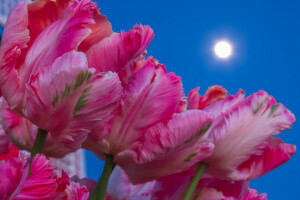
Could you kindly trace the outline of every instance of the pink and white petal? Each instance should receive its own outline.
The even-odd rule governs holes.
[[[245,92],[244,91],[240,89],[234,96],[230,95],[228,95],[228,97],[222,100],[216,101],[216,102],[211,104],[204,108],[204,110],[210,112],[214,114],[214,116],[218,116],[226,112],[239,103],[244,100],[245,94]]]
[[[253,155],[246,161],[240,165],[238,167],[234,172],[229,175],[230,178],[236,180],[249,180],[257,178],[269,172],[283,164],[287,162],[293,156],[296,151],[296,145],[285,144],[281,139],[275,138],[277,139],[271,139],[270,144],[265,147],[262,151],[261,155]]]
[[[42,69],[47,67],[53,63],[56,59],[64,54],[77,48],[79,43],[92,31],[82,24],[94,24],[93,15],[93,10],[97,6],[90,0],[83,0],[81,1],[75,1],[66,8],[62,16],[62,18],[56,21],[49,26],[40,33],[30,48],[28,52],[26,57],[25,62],[26,67],[22,68],[23,70],[20,71],[22,83],[30,82],[31,76],[36,74]]]
[[[0,80],[1,90],[3,95],[6,99],[10,105],[12,109],[17,110],[22,100],[24,93],[20,84],[20,80],[19,75],[17,70],[22,67],[22,57],[24,57],[23,52],[27,47],[27,44],[30,38],[28,28],[27,30],[28,21],[27,6],[28,2],[22,1],[17,4],[11,11],[8,17],[4,30],[2,37],[2,43],[0,49]],[[19,109],[18,111],[20,114],[21,112]]]
[[[29,158],[24,155],[23,153],[19,153],[19,156],[16,157],[10,156],[5,160],[4,161],[0,159],[0,168],[1,174],[0,183],[1,185],[0,190],[0,194],[1,198],[6,199],[14,199],[18,194],[21,190],[23,186],[26,179],[28,170],[29,162]]]
[[[92,129],[96,127],[100,123],[107,120],[111,116],[110,113],[118,106],[123,93],[123,88],[119,79],[118,74],[110,72],[106,73],[102,73],[95,75],[91,81],[87,85],[75,107],[74,118],[84,126]]]
[[[190,91],[189,96],[188,94],[189,109],[198,109],[202,110],[203,109],[209,105],[213,103],[222,99],[226,98],[227,92],[227,90],[220,86],[218,86],[217,85],[209,88],[204,95],[205,96],[200,96],[198,93],[200,87],[198,87]]]
[[[261,91],[250,96],[222,114],[216,119],[212,126],[208,135],[208,140],[215,144],[215,149],[213,155],[205,161],[209,164],[208,172],[213,174],[219,178],[228,178],[228,175],[232,173],[239,165],[248,160],[251,155],[255,154],[259,154],[261,145],[268,141],[272,136],[281,133],[282,130],[290,128],[295,119],[293,114],[289,111],[281,104],[277,104],[267,109],[269,99],[269,95],[265,91]],[[245,179],[237,179],[241,181]]]
[[[241,200],[267,200],[267,195],[265,193],[258,195],[258,192],[254,189],[249,189],[244,195]]]
[[[51,165],[49,160],[44,156],[40,154],[39,154],[34,157],[31,168],[31,172],[30,176],[26,179],[25,183],[22,188],[21,192],[14,198],[16,199],[53,199],[58,186],[55,178],[56,174],[54,172],[55,167]]]
[[[144,142],[139,141],[135,148],[134,144],[132,150],[128,150],[120,153],[115,156],[115,162],[123,168],[134,183],[140,183],[183,171],[184,171],[208,157],[212,154],[214,146],[212,143],[202,141],[201,139],[203,135],[209,127],[212,121],[212,116],[204,112],[196,110],[189,111],[175,115],[171,121],[166,125],[162,123],[155,125],[148,130],[144,137]]]
[[[114,155],[130,147],[134,142],[143,137],[143,134],[148,128],[161,121],[168,121],[172,116],[180,100],[182,92],[182,84],[179,77],[172,73],[156,75],[155,66],[150,61],[146,65],[133,76],[134,80],[125,88],[124,96],[121,101],[121,107],[118,115],[112,118],[110,126],[111,130],[110,134],[105,138],[111,145],[110,153]]]
[[[110,71],[119,73],[121,69],[133,62],[137,61],[143,53],[153,38],[154,36],[152,29],[148,26],[142,26],[136,25],[133,30],[131,30],[128,32],[124,32],[112,34],[111,36],[104,39],[98,43],[92,46],[86,53],[89,63],[90,67],[96,68],[97,72],[103,72]]]
[[[40,74],[36,77],[34,77],[31,83],[27,85],[27,89],[28,93],[27,98],[27,109],[25,112],[26,117],[39,127],[45,130],[52,132],[52,137],[57,138],[64,137],[61,135],[56,135],[57,132],[67,127],[73,115],[73,112],[77,101],[86,87],[88,81],[92,75],[92,73],[88,68],[87,60],[84,54],[79,52],[72,51],[65,54],[54,62],[52,66],[45,71],[40,71]]]
[[[119,102],[121,98],[123,93],[123,89],[120,81],[116,73],[109,72],[107,73],[102,73],[95,76],[93,78],[87,85],[76,104],[74,109],[73,116],[69,125],[66,129],[58,131],[61,133],[52,133],[55,135],[59,135],[66,134],[72,140],[63,142],[65,146],[69,146],[75,150],[79,148],[82,143],[86,140],[89,132],[93,129],[105,122],[112,117],[111,112],[115,110],[119,106]]]
[[[155,183],[157,183],[155,181],[144,183],[146,184],[141,184],[133,185],[130,181],[128,177],[125,173],[119,166],[115,167],[110,177],[107,189],[107,195],[111,197],[110,198],[118,200],[127,199],[146,200],[150,200],[152,193],[153,188]]]

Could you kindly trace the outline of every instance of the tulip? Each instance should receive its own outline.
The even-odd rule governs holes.
[[[1,177],[0,182],[1,186],[0,193],[1,198],[6,199],[63,199],[67,200],[74,199],[87,200],[89,194],[85,186],[80,187],[79,184],[72,182],[66,173],[62,172],[62,177],[58,178],[54,171],[56,169],[45,156],[39,154],[34,157],[31,170],[31,175],[27,177],[27,173],[29,165],[29,157],[24,154],[23,152],[19,152],[13,145],[8,154],[0,155],[0,165]]]
[[[104,16],[99,13],[94,3],[89,0],[61,0],[57,1],[43,0],[38,0],[31,2],[20,2],[11,11],[4,29],[0,53],[0,81],[2,94],[9,104],[11,111],[29,120],[41,129],[51,132],[51,137],[55,140],[74,151],[79,148],[91,129],[103,121],[116,107],[122,94],[122,87],[117,74],[112,72],[99,73],[89,64],[84,52],[90,48],[93,44],[112,34],[111,26]]]
[[[180,78],[171,73],[167,73],[164,66],[151,59],[146,61],[142,60],[136,63],[136,67],[133,71],[128,83],[123,82],[124,86],[124,93],[119,107],[110,120],[93,130],[83,145],[83,147],[93,152],[99,157],[106,160],[103,174],[92,195],[92,200],[97,196],[104,197],[106,189],[100,190],[100,188],[106,188],[107,182],[112,169],[115,163],[123,168],[135,184],[153,180],[153,179],[188,169],[205,158],[211,155],[214,145],[208,142],[204,142],[200,139],[209,127],[212,121],[212,116],[205,112],[201,111],[185,111],[178,107],[182,107],[182,86]]]
[[[286,144],[278,138],[272,137],[279,134],[284,130],[290,128],[295,119],[293,114],[281,104],[277,103],[274,98],[263,91],[255,93],[244,99],[245,92],[241,90],[234,96],[229,96],[223,100],[223,93],[221,98],[206,106],[199,107],[197,108],[210,112],[214,115],[215,119],[206,135],[206,140],[214,143],[215,147],[213,154],[203,161],[209,166],[206,172],[216,177],[229,180],[251,180],[259,177],[265,174],[288,161],[296,151],[295,145]],[[197,105],[194,92],[193,90],[189,96],[195,97],[189,100],[189,105]]]

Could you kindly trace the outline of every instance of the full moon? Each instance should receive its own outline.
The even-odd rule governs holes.
[[[222,59],[226,59],[230,57],[232,54],[232,46],[228,41],[222,40],[223,41],[219,41],[215,44],[214,48],[214,52],[216,55],[218,57]]]

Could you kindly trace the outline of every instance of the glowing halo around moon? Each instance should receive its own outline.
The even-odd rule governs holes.
[[[227,59],[232,56],[232,46],[229,42],[225,40],[221,40],[221,41],[216,42],[214,46],[214,52],[217,57],[221,59]]]

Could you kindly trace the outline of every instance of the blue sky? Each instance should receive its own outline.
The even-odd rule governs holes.
[[[208,87],[216,84],[225,87],[230,93],[234,93],[240,88],[244,89],[248,95],[262,89],[274,96],[277,101],[281,102],[297,116],[300,116],[300,107],[299,103],[300,93],[299,65],[300,31],[300,14],[299,10],[300,2],[294,1],[260,1],[256,0],[248,1],[166,1],[139,1],[133,0],[117,1],[102,0],[98,2],[102,13],[108,16],[116,33],[122,30],[128,31],[137,23],[151,26],[155,33],[155,37],[148,49],[148,54],[152,55],[167,67],[168,71],[172,71],[181,76],[186,94],[193,88],[200,86],[202,95]],[[256,189],[261,193],[266,192],[270,200],[293,199],[299,199],[298,191],[300,186],[300,174],[297,169],[300,162],[300,158],[297,152],[288,163],[260,178],[251,182],[251,187]],[[232,42],[234,46],[234,54],[232,58],[224,62],[215,58],[212,50],[214,42],[220,39],[226,39]],[[86,159],[89,178],[98,179],[102,169],[101,162],[88,151]],[[297,121],[290,130],[283,132],[280,136],[285,142],[300,145],[299,126]]]

